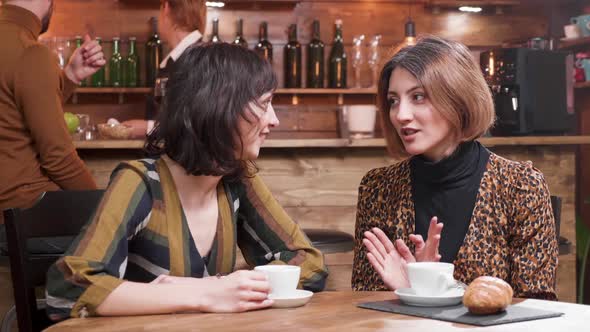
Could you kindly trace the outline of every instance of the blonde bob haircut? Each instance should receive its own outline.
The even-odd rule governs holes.
[[[423,36],[417,40],[416,45],[404,47],[398,52],[386,63],[381,71],[378,88],[378,106],[381,112],[383,132],[385,137],[389,153],[393,156],[403,158],[408,156],[401,140],[390,119],[390,104],[387,98],[390,78],[395,68],[403,68],[412,74],[424,89],[426,96],[435,109],[448,121],[461,141],[470,141],[481,137],[493,124],[495,120],[495,111],[490,90],[479,67],[466,47],[459,43],[432,36]]]

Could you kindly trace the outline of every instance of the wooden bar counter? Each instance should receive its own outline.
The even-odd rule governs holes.
[[[353,140],[337,138],[333,139],[268,139],[257,162],[263,179],[278,200],[285,208],[292,218],[305,228],[317,228],[338,230],[353,234],[356,210],[358,186],[363,175],[370,169],[392,164],[396,161],[388,157],[383,139]],[[571,242],[569,253],[559,255],[559,264],[557,286],[558,296],[561,301],[575,302],[576,290],[575,223],[576,154],[579,146],[590,144],[590,136],[528,136],[524,137],[486,137],[479,140],[494,152],[509,159],[521,161],[529,160],[544,173],[552,195],[562,197],[561,235]],[[143,141],[76,141],[79,153],[90,168],[100,187],[106,187],[111,172],[120,161],[141,158]],[[337,254],[328,254],[326,258],[331,272],[327,287],[331,290],[350,290],[352,252]]]
[[[302,307],[287,309],[270,309],[234,314],[215,314],[201,313],[122,317],[106,317],[69,319],[47,328],[47,332],[70,331],[186,331],[349,331],[495,331],[501,332],[522,331],[585,331],[587,318],[590,313],[590,306],[529,299],[525,300],[513,299],[513,305],[522,307],[560,312],[565,314],[559,317],[485,327],[481,327],[359,308],[357,305],[364,302],[389,300],[398,301],[392,292],[364,292],[338,291],[316,293],[308,304]]]

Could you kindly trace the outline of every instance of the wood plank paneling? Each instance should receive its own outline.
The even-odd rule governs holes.
[[[340,230],[353,234],[355,221],[358,186],[363,175],[370,169],[391,164],[394,160],[386,156],[384,148],[343,149],[331,149],[265,150],[258,162],[260,175],[279,202],[283,205],[292,218],[300,224],[302,228],[319,228]],[[575,236],[574,222],[575,198],[574,188],[575,178],[575,147],[553,146],[513,146],[511,147],[496,147],[491,150],[509,159],[522,161],[531,160],[534,166],[543,172],[551,193],[562,197],[561,235],[574,242]],[[111,171],[120,160],[138,158],[140,153],[130,154],[131,151],[82,150],[81,154],[101,187],[106,185]],[[326,260],[332,273],[328,282],[328,289],[350,289],[352,256],[349,254],[327,255]],[[575,302],[575,254],[560,256],[558,275],[558,293],[561,301]]]

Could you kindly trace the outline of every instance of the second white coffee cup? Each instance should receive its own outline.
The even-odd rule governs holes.
[[[296,291],[300,276],[300,267],[292,265],[265,265],[261,266],[257,266],[253,269],[267,274],[271,289],[271,294],[275,297],[288,297],[293,295]]]
[[[407,269],[409,281],[412,289],[418,296],[440,296],[457,284],[457,283],[453,276],[454,269],[454,265],[450,263],[436,262],[416,262],[407,264]]]

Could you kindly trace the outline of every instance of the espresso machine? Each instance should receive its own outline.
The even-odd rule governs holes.
[[[497,119],[495,125],[489,132],[495,136],[533,135],[556,135],[569,133],[573,128],[574,119],[573,112],[573,82],[571,70],[574,58],[568,53],[537,49],[519,48],[506,48],[487,51],[480,53],[480,65],[484,75],[492,91]]]

